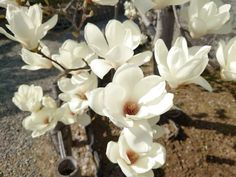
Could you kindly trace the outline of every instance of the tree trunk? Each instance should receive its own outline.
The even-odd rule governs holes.
[[[162,39],[165,43],[168,49],[172,48],[171,47],[174,32],[175,20],[175,19],[173,11],[171,8],[165,8],[165,9],[157,11],[157,19],[156,34],[153,41],[153,45],[154,47],[155,43],[158,39]],[[156,61],[154,59],[154,74],[159,74],[157,67]]]

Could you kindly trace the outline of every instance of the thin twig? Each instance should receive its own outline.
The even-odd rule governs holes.
[[[42,52],[40,49],[39,51],[36,52],[41,55],[45,58],[53,62],[63,69],[64,70],[66,70],[66,68],[59,63],[55,60],[54,60],[47,56],[43,53]]]

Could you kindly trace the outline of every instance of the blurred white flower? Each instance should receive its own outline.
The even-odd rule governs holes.
[[[55,15],[49,20],[46,22],[42,24],[42,15],[43,13],[41,7],[37,4],[34,5],[29,7],[29,8],[10,5],[7,6],[6,17],[6,18],[8,22],[10,24],[5,26],[14,34],[14,36],[8,33],[1,27],[0,28],[0,33],[4,34],[7,37],[12,40],[20,42],[23,46],[25,48],[29,50],[32,50],[37,49],[40,41],[47,33],[47,31],[51,29],[56,25],[58,17]]]
[[[211,48],[210,46],[197,47],[193,47],[188,49],[186,39],[182,37],[178,37],[175,43],[169,51],[168,50],[162,39],[157,40],[155,44],[155,58],[158,65],[158,69],[160,74],[168,83],[170,87],[175,88],[182,85],[193,83],[197,84],[209,91],[212,91],[212,88],[208,82],[204,78],[200,76],[206,67],[208,63],[209,59],[208,58],[208,54]]]
[[[23,111],[37,112],[41,107],[42,106],[41,102],[43,97],[43,91],[41,87],[32,85],[31,86],[25,85],[21,85],[18,89],[17,93],[16,91],[13,98],[12,99],[13,102],[17,107]]]
[[[92,1],[101,5],[115,6],[119,1],[120,0],[92,0]]]
[[[95,25],[90,23],[85,26],[85,39],[90,48],[99,56],[104,59],[96,59],[91,62],[90,66],[92,70],[98,77],[102,78],[108,73],[110,69],[114,68],[116,69],[125,63],[131,63],[139,66],[151,60],[152,55],[152,51],[146,51],[135,55],[133,50],[137,48],[141,42],[141,38],[142,36],[139,27],[135,23],[130,20],[126,20],[126,21],[122,23],[116,20],[110,20],[106,27],[105,32],[105,37],[98,27]]]
[[[221,75],[222,79],[226,80],[227,81],[236,81],[236,37],[232,38],[227,44],[223,41],[221,41],[219,42],[219,46],[216,53],[216,56],[221,68]]]
[[[113,163],[118,163],[123,173],[128,177],[154,177],[154,173],[153,173],[152,169],[156,169],[161,167],[165,163],[166,157],[166,151],[164,147],[158,143],[153,143],[150,150],[144,153],[137,152],[133,148],[129,146],[128,141],[124,136],[122,132],[119,138],[118,143],[111,141],[107,144],[106,154],[109,160]],[[145,139],[140,138],[140,142],[141,140],[145,141]],[[142,142],[141,144],[136,146],[142,146]],[[144,135],[143,138],[145,137]]]
[[[229,4],[224,4],[219,0],[212,0],[214,1],[208,0],[192,0],[190,1],[190,5],[188,8],[188,21],[189,29],[190,33],[193,38],[199,38],[207,34],[208,34],[229,33],[232,29],[232,27],[230,23],[229,24],[230,18],[230,12],[231,5]],[[223,4],[224,5],[219,5],[219,4]]]
[[[173,105],[173,94],[167,92],[165,88],[165,81],[161,77],[153,75],[144,77],[142,70],[138,67],[130,64],[127,64],[120,67],[116,72],[113,78],[113,81],[104,88],[98,88],[90,92],[89,97],[89,106],[97,113],[101,115],[109,117],[112,122],[118,126],[123,127],[132,127],[135,121],[149,119],[162,114],[169,110]]]
[[[89,74],[88,72],[81,72],[80,74],[74,75],[70,78],[63,78],[58,81],[58,85],[59,89],[64,93],[59,94],[59,98],[64,101],[69,103],[68,104],[70,109],[73,113],[78,113],[82,112],[86,109],[88,108],[88,93],[92,90],[96,88],[98,83],[97,78],[93,73]]]
[[[144,0],[146,1],[142,0],[132,0],[134,4],[139,11],[140,13],[144,14],[151,9],[162,9],[168,6],[174,5],[178,5],[183,4],[191,0]]]
[[[6,6],[11,4],[12,5],[18,5],[17,1],[15,0],[0,0],[0,7],[4,8],[8,7]]]
[[[132,18],[136,16],[137,14],[137,12],[135,8],[134,4],[128,1],[125,1],[124,4],[124,11],[125,9],[124,15],[128,17],[128,18]]]
[[[87,64],[83,61],[83,58],[86,62],[90,63],[93,59],[97,58],[97,57],[93,51],[87,46],[85,42],[78,43],[78,42],[68,39],[62,45],[59,50],[59,54],[55,54],[51,57],[67,69],[74,69],[83,67]],[[61,70],[61,68],[57,65],[54,66]]]
[[[48,131],[54,129],[57,124],[58,120],[60,116],[58,113],[56,105],[55,100],[49,97],[45,97],[44,99],[43,97],[42,103],[43,107],[39,110],[36,112],[32,112],[32,114],[24,119],[22,123],[24,128],[28,130],[32,131],[32,137],[34,138],[40,136],[44,134]]]
[[[27,64],[22,67],[22,69],[33,70],[46,69],[50,69],[52,66],[52,62],[49,60],[45,58],[41,55],[34,52],[32,52],[24,48],[22,48],[21,53],[22,60]],[[50,52],[47,46],[45,45],[41,42],[40,45],[42,48],[40,49],[43,54],[49,57],[50,57]]]

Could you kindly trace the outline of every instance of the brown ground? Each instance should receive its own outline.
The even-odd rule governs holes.
[[[214,88],[214,93],[209,93],[197,86],[193,85],[182,87],[174,91],[175,95],[175,104],[183,110],[181,111],[173,111],[165,114],[162,118],[162,122],[166,122],[165,119],[170,118],[176,122],[181,128],[180,134],[177,138],[169,140],[165,137],[158,141],[167,148],[167,161],[165,165],[162,169],[156,171],[156,177],[167,177],[236,177],[236,107],[235,98],[236,84],[214,80],[210,82]],[[119,173],[118,167],[110,163],[104,155],[107,142],[111,140],[117,140],[117,131],[114,131],[114,126],[109,123],[106,119],[97,118],[92,125],[96,131],[95,136],[95,147],[100,155],[102,160],[102,171],[104,177],[110,177],[117,176]],[[164,123],[164,126],[171,126]]]

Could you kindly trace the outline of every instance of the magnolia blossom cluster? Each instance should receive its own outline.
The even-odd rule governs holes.
[[[190,33],[193,38],[198,38],[203,36],[207,34],[220,34],[229,33],[232,29],[231,23],[230,20],[230,12],[231,5],[229,4],[224,4],[219,0],[191,0],[189,6],[187,10],[187,14],[189,29]]]
[[[99,115],[106,117],[117,126],[122,129],[117,142],[110,141],[107,146],[106,155],[110,161],[119,165],[124,174],[128,177],[154,177],[153,169],[159,168],[165,163],[166,155],[165,148],[154,140],[165,134],[163,128],[157,125],[161,115],[173,107],[173,99],[174,95],[166,90],[166,82],[172,89],[180,86],[193,83],[201,86],[211,92],[213,87],[201,76],[209,61],[208,54],[211,48],[210,46],[196,46],[188,48],[185,37],[178,37],[169,51],[163,40],[158,39],[153,50],[160,76],[154,75],[145,76],[140,66],[150,61],[153,56],[152,51],[147,50],[137,53],[137,48],[142,42],[142,34],[138,26],[131,19],[121,22],[117,20],[110,20],[106,26],[104,33],[95,25],[91,23],[86,24],[84,31],[85,42],[79,42],[72,40],[66,40],[59,49],[58,53],[52,55],[48,48],[41,40],[56,23],[58,19],[56,15],[43,24],[43,12],[39,5],[24,7],[8,4],[6,10],[6,18],[9,24],[6,26],[12,34],[7,33],[2,27],[0,32],[13,40],[22,44],[21,56],[25,64],[21,69],[33,70],[55,68],[62,72],[62,76],[58,79],[57,84],[60,91],[58,98],[62,101],[62,105],[57,105],[55,100],[48,96],[43,96],[43,91],[41,87],[32,85],[21,85],[12,100],[18,108],[32,113],[22,121],[25,129],[32,131],[32,137],[37,137],[56,127],[58,121],[68,124],[78,122],[84,126],[88,125],[91,121],[88,112],[89,108]],[[228,44],[222,41],[217,51],[217,58],[221,66],[221,75],[226,80],[236,80],[235,73],[236,65],[235,54],[236,41],[234,37]],[[160,9],[170,5],[184,4],[188,0],[150,0],[146,2],[134,0],[136,7],[145,7],[140,11],[145,11],[151,8]],[[116,71],[110,83],[103,87],[98,87],[98,78],[103,79],[111,70]],[[100,0],[93,1],[103,5],[115,5],[118,1]],[[211,6],[212,13],[217,14],[216,9]]]
[[[144,0],[132,0],[131,2],[127,2],[127,0],[124,4],[125,8],[125,15],[130,18],[134,11],[134,10],[129,9],[134,6],[142,16],[146,14],[146,12],[152,9],[160,10],[170,6],[187,4],[189,1],[189,5],[185,6],[181,8],[181,16],[188,24],[188,29],[192,38],[199,38],[207,34],[224,34],[228,33],[232,31],[232,25],[230,17],[230,13],[231,5],[229,4],[225,4],[220,0]]]
[[[44,134],[48,131],[54,129],[56,126],[58,121],[62,122],[67,125],[72,124],[79,120],[82,125],[87,125],[89,121],[89,117],[86,115],[82,115],[78,116],[78,115],[72,113],[69,108],[68,104],[64,104],[60,107],[57,106],[56,101],[52,98],[48,96],[43,96],[43,91],[41,87],[32,85],[21,85],[18,90],[15,94],[12,100],[17,107],[23,111],[27,111],[31,113],[31,115],[25,118],[22,123],[24,128],[28,130],[32,131],[32,137],[36,137],[40,136]]]

